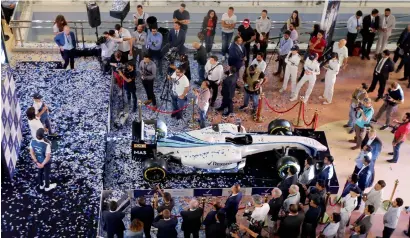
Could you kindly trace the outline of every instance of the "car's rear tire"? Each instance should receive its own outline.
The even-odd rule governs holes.
[[[156,158],[158,159],[146,159],[143,163],[143,179],[149,182],[159,182],[165,179],[167,175],[167,163],[164,159],[160,158]]]
[[[299,160],[292,156],[284,156],[277,160],[277,169],[278,175],[282,178],[284,178],[288,175],[287,171],[289,167],[295,167],[297,170],[297,174],[302,170],[298,161]]]
[[[268,134],[273,135],[292,135],[292,125],[289,121],[282,119],[278,119],[271,121],[269,125],[268,126]]]

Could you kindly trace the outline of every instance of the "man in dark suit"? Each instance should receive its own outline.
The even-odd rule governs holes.
[[[63,57],[64,61],[64,63],[63,67],[65,70],[70,62],[70,68],[74,70],[74,62],[76,43],[76,39],[74,34],[71,30],[70,32],[70,28],[68,25],[64,26],[64,30],[63,33],[57,34],[54,39],[55,42],[58,46],[59,47]]]
[[[181,23],[177,22],[175,22],[174,25],[174,29],[170,30],[168,38],[169,42],[170,48],[176,48],[178,49],[178,53],[181,55],[185,54],[186,50],[185,46],[184,46],[186,35],[185,31],[181,29]]]
[[[205,231],[206,237],[212,237],[209,232],[210,230],[211,225],[217,223],[217,218],[216,216],[221,209],[221,204],[218,200],[217,202],[213,203],[213,210],[209,212],[208,213],[203,221],[203,225],[205,226]],[[225,224],[225,216],[224,212],[220,212],[224,214],[224,219],[222,220],[222,224]]]
[[[302,209],[299,209],[297,204],[291,204],[289,210],[290,212],[284,219],[281,223],[279,229],[278,233],[280,238],[298,238],[300,234],[300,229],[304,219],[304,214]]]
[[[240,192],[240,188],[239,184],[235,184],[231,189],[232,193],[228,198],[225,203],[223,210],[226,214],[226,224],[228,228],[232,225],[230,224],[236,223],[236,215],[238,211],[239,205],[242,198],[242,193]]]
[[[150,233],[152,222],[153,224],[154,216],[154,210],[151,205],[146,205],[146,202],[145,197],[141,196],[138,199],[138,206],[131,209],[131,222],[135,219],[137,219],[144,223],[144,233],[146,238],[150,238],[151,237]]]
[[[242,43],[243,43],[243,39],[239,36],[235,36],[234,38],[234,42],[229,48],[229,53],[228,64],[231,68],[233,66],[237,69],[236,78],[237,81],[240,75],[239,74],[240,69],[244,66],[244,62],[246,53],[246,50]]]
[[[289,194],[289,189],[291,185],[297,184],[298,180],[297,173],[297,169],[295,168],[296,167],[290,166],[287,171],[288,173],[287,177],[282,181],[278,184],[278,188],[282,191],[282,195],[285,199]]]
[[[397,42],[397,47],[394,53],[394,57],[393,60],[395,64],[401,57],[400,65],[399,63],[398,67],[397,67],[395,72],[398,73],[404,65],[405,63],[406,53],[410,52],[410,23],[402,32]],[[402,80],[400,81],[405,81],[406,79]]]
[[[178,223],[178,221],[176,217],[171,218],[171,214],[169,210],[165,209],[156,217],[155,218],[153,224],[151,225],[157,228],[158,228],[157,237],[158,238],[177,238],[178,233],[177,235],[176,227]]]
[[[353,227],[365,225],[365,233],[368,233],[370,230],[372,226],[372,215],[375,211],[375,209],[373,205],[367,205],[365,208],[364,212],[353,224],[352,223]]]
[[[386,83],[389,78],[389,73],[394,71],[394,63],[390,58],[390,51],[388,50],[384,50],[382,54],[382,58],[380,58],[377,62],[375,69],[374,68],[373,79],[371,85],[367,92],[370,93],[374,91],[377,84],[379,81],[378,97],[377,95],[376,102],[383,98],[385,89]]]
[[[366,57],[369,61],[370,59],[369,55],[370,53],[371,47],[373,43],[377,30],[378,32],[379,26],[379,17],[378,15],[379,13],[377,9],[373,9],[370,15],[365,16],[363,19],[363,27],[360,32],[362,36],[362,48],[361,46],[362,55],[361,59],[364,60]]]
[[[233,114],[233,98],[235,95],[236,80],[236,76],[237,70],[235,66],[231,66],[229,70],[229,75],[222,82],[222,87],[221,94],[223,98],[222,99],[222,103],[220,107],[215,110],[220,111],[224,111],[225,107],[229,109],[221,115],[224,117],[228,117],[232,112]]]
[[[370,158],[367,156],[365,156],[364,159],[362,168],[357,172],[358,178],[358,187],[363,191],[367,188],[371,186],[371,182],[373,174],[373,172],[369,166],[371,162]],[[359,209],[361,204],[362,197],[360,195],[357,200],[357,205],[356,209]]]
[[[329,184],[334,175],[334,171],[333,164],[334,160],[333,156],[329,155],[324,158],[324,164],[321,171],[318,173],[316,181],[321,180],[323,180],[325,183],[325,187],[328,192],[329,190]]]
[[[306,211],[304,220],[302,226],[302,231],[301,238],[305,238],[309,237],[313,238],[316,237],[316,230],[319,220],[319,218],[323,212],[320,205],[318,204],[320,203],[319,199],[320,198],[315,196],[314,198],[310,200],[309,207],[310,208]]]
[[[181,228],[184,232],[184,237],[186,238],[190,238],[192,233],[194,238],[198,238],[199,236],[199,232],[201,224],[201,220],[203,213],[203,209],[199,207],[199,203],[196,199],[192,199],[189,204],[189,209],[184,211],[181,211],[181,215],[182,219],[183,219]]]
[[[206,233],[206,237],[219,238],[226,238],[226,229],[225,220],[226,216],[224,212],[222,211],[218,211],[215,216],[215,218],[216,222],[210,225],[209,226],[208,232]]]
[[[281,208],[283,203],[283,199],[282,192],[279,188],[274,188],[271,193],[272,193],[272,198],[268,203],[270,207],[269,213],[268,214],[270,217],[270,222],[267,224],[271,223],[272,225],[273,226],[268,226],[269,228],[269,232],[272,236],[277,232],[278,222],[277,222],[279,218],[279,212]]]
[[[362,140],[361,148],[362,148],[366,145],[371,146],[372,150],[371,151],[371,155],[372,153],[370,167],[373,171],[375,163],[382,149],[382,141],[377,137],[376,130],[373,128],[371,128],[366,135],[363,141]]]
[[[109,238],[113,238],[115,234],[116,236],[117,234],[117,238],[122,238],[125,228],[124,224],[122,220],[125,216],[125,213],[118,211],[116,211],[118,207],[117,202],[113,201],[111,201],[109,205],[109,211],[103,211],[102,218],[103,216],[104,225],[104,229],[107,233],[107,237]]]

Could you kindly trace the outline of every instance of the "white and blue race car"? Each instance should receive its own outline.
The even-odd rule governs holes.
[[[299,172],[301,168],[298,159],[287,155],[288,150],[302,150],[309,156],[316,157],[319,152],[327,151],[328,148],[316,140],[308,137],[289,135],[290,125],[287,121],[282,120],[279,125],[269,130],[270,134],[264,133],[246,133],[245,129],[234,124],[220,124],[198,130],[189,131],[166,137],[166,128],[162,122],[158,121],[160,125],[155,130],[155,135],[141,136],[138,140],[133,142],[133,157],[138,159],[143,159],[144,167],[144,179],[154,182],[159,181],[165,178],[167,173],[168,162],[171,161],[179,163],[184,166],[200,169],[211,170],[217,173],[233,169],[240,170],[246,166],[247,157],[274,151],[280,151],[281,158],[271,158],[278,160],[278,172],[281,177],[285,176],[287,168],[291,166],[295,166]],[[141,131],[144,131],[144,123],[141,124]],[[152,140],[143,140],[144,137]]]

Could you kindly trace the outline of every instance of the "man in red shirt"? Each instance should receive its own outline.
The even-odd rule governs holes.
[[[319,30],[319,31],[316,37],[312,37],[312,38],[309,43],[309,54],[316,53],[319,55],[319,60],[322,56],[327,43],[326,44],[326,40],[323,37],[325,32],[323,30]]]
[[[390,163],[397,163],[399,158],[399,151],[401,144],[405,141],[407,136],[410,132],[410,111],[403,116],[402,121],[396,130],[394,134],[394,138],[392,143],[393,147],[393,153],[388,153],[394,157],[390,160],[386,160]],[[399,121],[395,120],[394,121],[398,123],[398,122]]]

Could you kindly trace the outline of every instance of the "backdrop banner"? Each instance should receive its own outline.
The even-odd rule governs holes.
[[[341,1],[339,0],[326,0],[324,6],[321,22],[321,29],[325,31],[325,36],[324,36],[328,45],[332,42],[332,39],[336,24],[336,22],[340,5]]]

